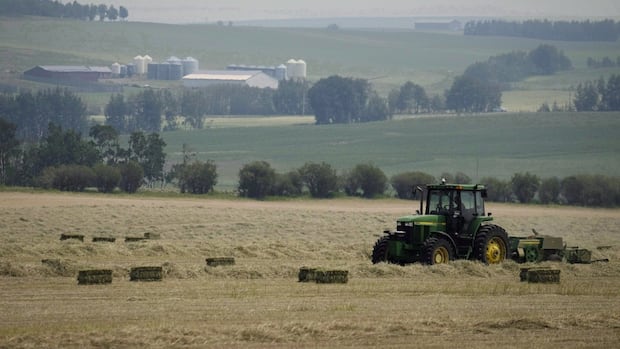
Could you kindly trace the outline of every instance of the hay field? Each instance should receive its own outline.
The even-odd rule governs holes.
[[[367,259],[373,244],[382,229],[393,228],[395,218],[415,210],[416,203],[394,200],[369,201],[353,199],[264,202],[199,198],[153,198],[83,194],[0,192],[0,348],[167,347],[216,347],[239,348],[280,347],[375,347],[476,348],[492,344],[501,347],[615,347],[620,339],[620,209],[592,209],[489,204],[489,210],[512,235],[528,235],[532,227],[542,233],[565,237],[568,244],[593,249],[596,258],[610,258],[612,262],[587,265],[554,265],[562,270],[561,284],[543,285],[519,283],[519,265],[511,262],[491,267],[464,260],[434,267],[420,266],[372,265]],[[323,285],[297,282],[297,272],[301,266],[316,266],[349,270],[349,284]],[[77,286],[76,276],[79,269],[113,269],[114,281],[108,285]],[[133,266],[163,265],[165,276],[162,282],[130,283],[128,275]],[[235,266],[206,268],[205,257],[235,256]],[[147,232],[161,235],[161,239],[125,244],[125,236],[140,236]],[[61,233],[83,234],[86,241],[58,240]],[[92,236],[116,236],[115,243],[92,243]],[[57,264],[42,264],[41,259],[59,259]]]

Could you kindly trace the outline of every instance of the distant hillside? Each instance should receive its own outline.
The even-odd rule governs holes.
[[[429,93],[441,93],[451,85],[452,79],[472,63],[486,60],[492,56],[517,50],[529,51],[545,41],[531,39],[463,36],[456,34],[427,33],[408,30],[392,30],[388,31],[341,29],[332,32],[322,28],[269,28],[227,25],[176,25],[128,22],[109,22],[28,18],[19,19],[3,18],[0,22],[0,64],[3,80],[37,65],[109,65],[115,62],[128,63],[134,56],[148,54],[157,61],[162,61],[173,55],[180,57],[191,56],[199,60],[201,69],[221,69],[230,64],[269,65],[279,64],[291,58],[304,59],[308,64],[308,76],[312,80],[336,74],[371,79],[376,88],[383,94],[409,80],[425,87]],[[562,97],[572,84],[577,86],[584,74],[590,80],[601,75],[597,70],[587,70],[587,58],[617,57],[620,53],[620,47],[614,43],[588,43],[550,42],[566,53],[573,63],[577,75],[565,74],[551,90],[560,92]]]

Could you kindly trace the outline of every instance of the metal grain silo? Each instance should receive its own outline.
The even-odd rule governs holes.
[[[188,58],[183,59],[181,63],[183,66],[183,74],[185,75],[192,74],[198,71],[199,69],[199,61],[191,57],[186,57]]]
[[[150,80],[157,80],[159,77],[159,64],[155,63],[149,63],[147,69],[147,78]]]
[[[297,72],[296,72],[298,80],[299,79],[306,79],[307,73],[307,65],[305,61],[301,59],[297,61]]]
[[[143,56],[144,65],[143,66],[144,71],[143,74],[147,73],[147,69],[149,64],[153,63],[153,59],[148,55],[144,55],[146,56]]]
[[[111,73],[115,76],[119,76],[121,73],[121,65],[117,62],[116,62],[111,65]]]
[[[170,63],[169,66],[170,67],[169,74],[169,80],[180,80],[183,78],[184,74],[183,65],[180,63]]]
[[[158,74],[157,79],[160,80],[170,80],[170,63],[164,62],[165,63],[158,64]]]
[[[139,55],[133,58],[133,63],[135,64],[136,70],[136,74],[141,75],[146,73],[146,67],[144,59],[145,58]]]
[[[275,78],[280,81],[282,80],[286,80],[287,78],[287,66],[283,64],[281,64],[275,68]]]
[[[130,63],[126,65],[127,69],[127,76],[130,77],[136,74],[136,65],[134,63]]]
[[[290,79],[294,79],[296,76],[296,69],[297,61],[294,59],[290,59],[286,62],[287,72],[287,77]]]

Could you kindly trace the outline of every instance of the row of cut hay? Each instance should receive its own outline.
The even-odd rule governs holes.
[[[347,283],[349,274],[348,270],[326,270],[318,268],[300,267],[298,277],[299,282],[303,282],[330,283]]]

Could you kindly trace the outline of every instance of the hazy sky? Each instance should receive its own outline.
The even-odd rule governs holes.
[[[130,20],[176,23],[227,21],[270,19],[333,17],[382,17],[447,16],[548,17],[556,18],[561,17],[603,17],[620,18],[620,0],[442,0],[318,0],[306,1],[284,0],[128,0],[112,0],[111,3],[117,7],[122,5],[129,9]]]

